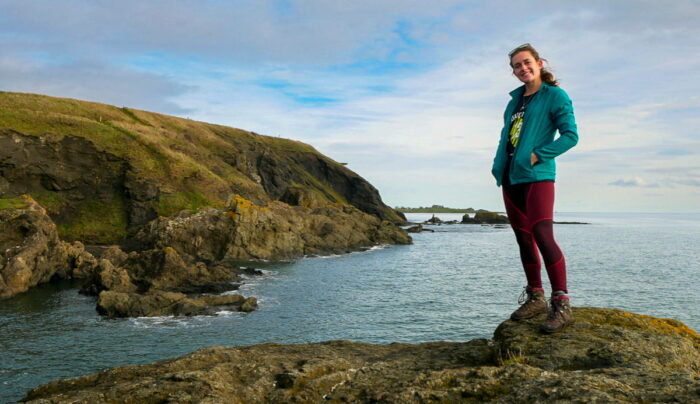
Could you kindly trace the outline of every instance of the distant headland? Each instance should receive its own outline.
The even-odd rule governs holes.
[[[442,205],[433,205],[429,207],[419,207],[415,208],[409,207],[395,207],[395,211],[396,210],[403,213],[475,213],[478,211],[473,208],[452,208],[446,207]]]

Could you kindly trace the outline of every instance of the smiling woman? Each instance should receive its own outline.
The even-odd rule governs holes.
[[[511,316],[512,320],[525,320],[548,310],[542,286],[539,252],[543,256],[552,289],[552,296],[548,319],[540,325],[541,331],[548,333],[559,331],[572,322],[566,279],[566,266],[564,256],[554,238],[553,227],[555,163],[553,159],[577,144],[578,136],[571,102],[566,93],[560,88],[552,73],[544,67],[544,61],[530,44],[526,43],[514,49],[509,55],[513,73],[524,85],[509,93],[513,97],[506,108],[500,142],[492,170],[498,185],[503,185],[503,196],[507,214],[519,245],[521,261],[528,281],[523,294],[522,304]],[[555,141],[554,136],[557,130],[560,135]]]

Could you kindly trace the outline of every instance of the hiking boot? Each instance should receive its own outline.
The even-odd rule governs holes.
[[[511,320],[518,321],[531,318],[541,313],[545,313],[547,310],[547,303],[542,289],[534,289],[529,286],[526,286],[518,300],[518,303],[522,305],[510,315]]]
[[[540,330],[545,333],[554,333],[563,330],[565,327],[573,322],[573,316],[570,304],[570,299],[563,291],[557,291],[552,296],[550,300],[549,310],[547,319],[540,326]]]

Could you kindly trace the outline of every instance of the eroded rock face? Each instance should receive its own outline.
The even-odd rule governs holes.
[[[112,154],[98,150],[89,140],[76,136],[57,136],[47,135],[43,137],[30,136],[9,130],[0,130],[0,195],[32,194],[49,209],[49,214],[57,224],[72,223],[90,215],[86,212],[99,206],[103,209],[120,210],[125,216],[122,232],[129,228],[137,227],[155,218],[156,214],[151,205],[159,198],[159,188],[135,176],[126,161]],[[110,235],[92,235],[85,231],[82,242],[99,242]]]
[[[24,401],[35,403],[103,402],[176,403],[212,402],[240,403],[339,402],[377,403],[420,403],[491,402],[495,403],[588,402],[698,402],[700,387],[700,336],[678,322],[614,310],[590,308],[575,308],[576,323],[559,334],[543,335],[537,331],[538,319],[517,323],[507,320],[497,329],[493,340],[478,339],[463,343],[443,342],[379,345],[342,341],[295,345],[266,344],[235,348],[212,347],[179,358],[146,365],[121,367],[94,375],[48,383],[29,392]]]
[[[25,206],[17,209],[0,210],[0,299],[8,298],[23,292],[36,285],[47,282],[54,278],[64,279],[71,278],[84,278],[89,277],[97,263],[93,256],[85,251],[81,242],[67,243],[59,240],[55,225],[47,215],[45,210],[29,197],[24,196]]]
[[[353,206],[336,204],[326,204],[313,208],[301,206],[292,206],[279,202],[272,202],[260,207],[240,197],[235,197],[227,210],[208,209],[194,214],[183,214],[173,218],[161,218],[150,223],[135,237],[135,244],[147,248],[162,248],[168,245],[180,253],[207,262],[248,259],[270,259],[275,260],[295,258],[305,255],[321,255],[348,252],[384,243],[407,244],[412,241],[404,230],[388,222],[363,212]]]

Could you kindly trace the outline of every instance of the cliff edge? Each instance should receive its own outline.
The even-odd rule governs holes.
[[[36,403],[111,402],[138,403],[290,403],[347,402],[370,403],[453,403],[457,402],[528,403],[550,402],[565,403],[581,403],[700,402],[700,336],[678,321],[651,317],[618,310],[583,307],[574,309],[577,322],[559,334],[545,336],[537,332],[538,318],[518,323],[507,320],[497,328],[492,339],[479,339],[466,342],[433,342],[414,345],[399,343],[381,345],[344,341],[294,345],[266,344],[234,348],[214,347],[200,350],[185,356],[145,365],[120,367],[75,379],[54,381],[30,391],[22,402]]]

